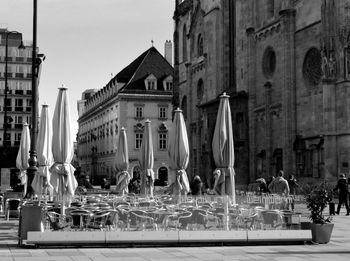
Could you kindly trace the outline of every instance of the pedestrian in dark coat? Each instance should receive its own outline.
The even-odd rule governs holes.
[[[344,204],[347,211],[347,214],[345,215],[350,215],[350,212],[348,202],[348,184],[344,174],[341,174],[336,186],[334,189],[334,191],[338,191],[339,193],[339,201],[337,209],[336,214],[339,215],[342,204]]]
[[[202,195],[203,189],[203,182],[202,182],[200,177],[198,176],[199,175],[195,176],[191,184],[191,189],[192,195]]]

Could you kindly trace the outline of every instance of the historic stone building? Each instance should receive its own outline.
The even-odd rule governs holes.
[[[250,176],[251,180],[261,176],[266,177],[275,174],[280,168],[288,174],[294,174],[301,180],[310,178],[335,180],[341,172],[349,173],[350,153],[349,108],[349,75],[347,54],[350,36],[350,0],[308,0],[280,1],[276,0],[246,1],[236,1],[237,18],[236,23],[237,36],[236,40],[237,52],[237,72],[241,70],[242,76],[237,78],[237,85],[245,89],[249,95],[249,148]]]
[[[82,100],[78,101],[79,125],[77,151],[77,156],[81,171],[91,176],[92,184],[100,184],[103,177],[114,178],[115,170],[115,158],[119,131],[121,127],[125,127],[128,139],[129,161],[129,172],[134,174],[140,171],[139,162],[141,155],[141,146],[144,130],[144,123],[147,119],[151,121],[153,146],[154,146],[154,170],[156,178],[163,177],[166,181],[169,163],[167,150],[168,142],[168,129],[171,123],[173,91],[173,68],[171,64],[172,53],[171,42],[167,41],[165,45],[165,59],[153,46],[143,53],[108,82],[106,86],[99,90],[93,89],[86,90],[82,96]]]
[[[247,95],[246,91],[238,91],[236,84],[235,59],[235,28],[234,24],[235,10],[234,0],[187,0],[181,1],[177,0],[174,15],[175,26],[174,39],[174,53],[175,85],[174,102],[176,106],[180,106],[183,111],[188,130],[190,151],[190,160],[187,172],[190,179],[199,174],[209,188],[213,186],[213,171],[215,167],[211,145],[216,119],[219,102],[219,96],[224,92],[231,96],[230,103],[233,116],[235,147],[235,158],[236,184],[248,184],[248,124]]]
[[[235,133],[235,160],[236,180],[239,185],[254,182],[256,178],[274,175],[282,168],[287,174],[295,174],[299,180],[335,180],[341,171],[349,175],[350,153],[349,89],[350,67],[350,0],[239,0],[233,1],[177,0],[174,16],[175,24],[174,40],[175,48],[175,104],[179,104],[186,114],[191,151],[189,175],[199,174],[210,182],[211,174],[215,167],[212,161],[211,140],[214,126],[219,95],[225,91],[231,96],[231,103],[233,126]]]

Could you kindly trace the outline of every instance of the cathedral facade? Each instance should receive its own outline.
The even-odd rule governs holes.
[[[235,50],[234,1],[228,0],[186,0],[182,1],[177,0],[174,15],[175,26],[174,39],[174,88],[174,104],[182,109],[186,123],[189,138],[190,160],[187,172],[190,179],[197,175],[201,176],[207,187],[212,188],[213,182],[213,172],[216,167],[213,160],[212,141],[219,103],[219,96],[224,92],[230,96],[230,104],[233,118],[235,147],[235,167],[237,184],[248,184],[248,119],[247,94],[245,90],[237,91],[235,76]]]
[[[250,179],[275,175],[277,171],[283,169],[288,174],[294,174],[300,179],[335,180],[341,172],[349,173],[350,149],[349,115],[350,111],[349,102],[350,87],[347,55],[350,25],[349,8],[350,1],[320,0],[278,1],[267,0],[263,1],[237,1],[237,30],[240,34],[235,41],[237,46],[240,42],[246,58],[237,56],[237,68],[242,68],[243,76],[237,85],[246,87],[249,95],[248,103],[249,111],[249,145]]]
[[[335,181],[341,172],[349,175],[350,153],[350,87],[350,0],[239,0],[233,1],[177,0],[174,17],[175,23],[174,41],[175,47],[175,104],[181,107],[185,112],[191,148],[190,173],[195,173],[207,178],[210,187],[211,172],[216,168],[212,161],[211,139],[215,122],[219,95],[224,92],[229,93],[231,106],[235,143],[235,161],[236,181],[238,185],[246,185],[261,177],[266,178],[283,169],[287,175],[294,174],[299,181],[316,180]]]

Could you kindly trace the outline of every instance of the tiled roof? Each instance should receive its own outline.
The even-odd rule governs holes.
[[[171,75],[173,76],[173,68],[167,61],[158,51],[155,47],[151,47],[151,48],[144,52],[129,65],[122,70],[116,77],[118,82],[125,82],[127,83],[120,92],[123,92],[129,90],[145,90],[145,86],[144,81],[148,75],[153,74],[158,80],[158,84],[157,82],[158,89],[162,88],[162,83],[159,79],[164,79],[166,76]]]

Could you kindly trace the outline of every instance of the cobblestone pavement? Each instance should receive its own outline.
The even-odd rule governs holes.
[[[123,248],[114,246],[101,248],[93,247],[85,247],[75,248],[71,247],[51,248],[36,248],[25,246],[19,247],[17,243],[18,220],[13,220],[7,221],[2,217],[0,217],[0,260],[3,261],[63,261],[67,260],[72,261],[83,261],[87,260],[92,261],[108,260],[125,261],[169,261],[173,260],[192,261],[206,260],[208,261],[231,260],[276,260],[280,261],[317,260],[317,261],[324,260],[330,261],[341,260],[350,260],[350,216],[345,216],[345,212],[341,212],[340,216],[336,216],[332,219],[335,224],[331,240],[328,244],[313,244],[309,243],[300,245],[263,245],[235,246],[169,247],[141,247]]]

